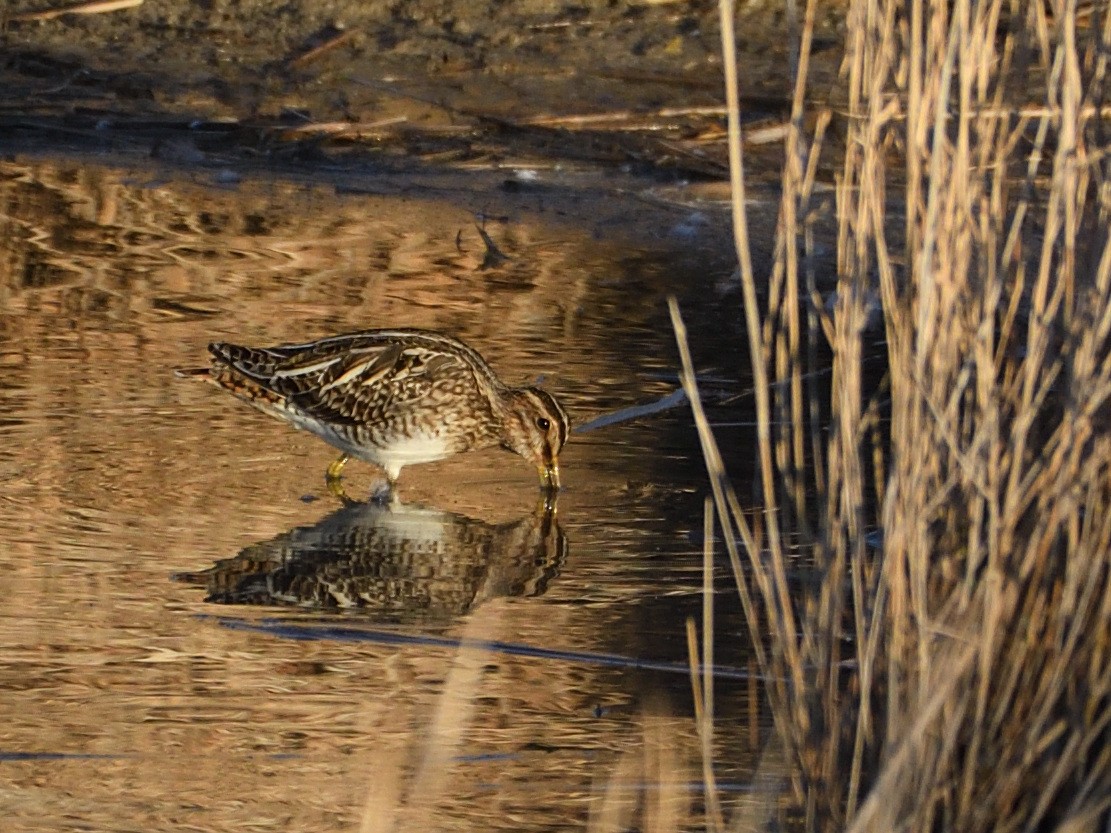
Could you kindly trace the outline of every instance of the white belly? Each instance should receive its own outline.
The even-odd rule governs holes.
[[[397,439],[388,446],[383,448],[356,447],[349,444],[341,437],[329,431],[327,436],[321,436],[330,443],[344,450],[353,456],[376,465],[385,470],[390,480],[396,480],[402,468],[407,465],[431,462],[450,456],[454,451],[443,438],[424,435]]]
[[[363,450],[363,454],[375,455],[376,461],[380,461],[388,465],[395,464],[400,467],[405,465],[435,461],[450,456],[452,452],[448,444],[441,437],[427,436],[418,436],[396,440],[386,448],[369,451]]]
[[[357,446],[325,424],[304,417],[294,412],[284,415],[296,427],[310,432],[353,457],[369,462],[384,469],[391,480],[395,480],[403,466],[440,460],[453,454],[455,450],[445,438],[426,434],[396,439],[385,448],[372,448]]]

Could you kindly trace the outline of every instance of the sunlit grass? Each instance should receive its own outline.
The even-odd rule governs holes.
[[[853,1],[849,10],[845,61],[848,128],[837,174],[838,262],[836,303],[828,316],[813,274],[813,184],[828,114],[807,134],[805,72],[815,3],[804,14],[774,267],[770,276],[756,276],[749,253],[731,3],[722,2],[736,240],[756,393],[761,505],[756,515],[740,507],[700,407],[679,309],[671,308],[721,524],[792,780],[792,802],[808,830],[1096,830],[1111,807],[1111,358],[1111,181],[1104,93],[1111,44],[1111,21],[1097,9],[1078,26],[1075,3]],[[887,374],[882,396],[866,385],[864,320],[877,292],[883,301]],[[824,576],[819,587],[801,598],[789,588],[789,541],[799,541]],[[833,383],[828,402],[808,381],[823,337],[832,349]]]

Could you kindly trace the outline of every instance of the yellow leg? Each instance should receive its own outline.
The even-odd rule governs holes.
[[[326,471],[326,485],[329,492],[344,503],[358,503],[347,494],[342,482],[342,471],[351,458],[349,454],[342,454],[329,465]],[[391,476],[391,471],[385,470],[385,482],[379,482],[371,497],[373,501],[381,503],[396,500],[396,472]]]
[[[350,459],[349,455],[342,454],[327,467],[326,474],[326,483],[328,490],[332,495],[345,502],[352,502],[346,493],[343,487],[341,473],[344,467]]]

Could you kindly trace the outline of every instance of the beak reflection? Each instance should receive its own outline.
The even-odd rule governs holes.
[[[551,462],[544,465],[539,468],[539,472],[541,483],[541,487],[551,492],[558,491],[561,487],[559,475],[558,460],[554,458]]]

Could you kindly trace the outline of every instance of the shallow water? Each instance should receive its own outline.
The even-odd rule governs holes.
[[[696,336],[700,370],[711,390],[739,393],[739,314],[717,238],[699,238],[706,216],[688,210],[592,205],[589,199],[443,183],[382,195],[256,176],[223,188],[162,172],[25,160],[0,162],[0,610],[0,810],[13,830],[262,830],[381,829],[395,815],[402,829],[549,830],[576,828],[624,803],[695,826],[701,804],[701,767],[686,675],[685,618],[700,610],[703,469],[688,411],[681,408],[575,435],[560,459],[565,488],[554,508],[541,502],[530,466],[494,449],[403,471],[399,507],[341,507],[323,488],[331,448],[262,415],[215,389],[174,378],[172,367],[204,363],[209,340],[274,343],[378,326],[423,326],[462,336],[511,384],[541,379],[579,422],[674,391],[676,359],[664,298],[677,292]],[[724,564],[720,567],[718,712],[726,718],[716,761],[730,803],[746,796],[763,723],[752,701],[748,656]],[[745,415],[719,407],[722,438],[744,483]],[[507,260],[486,268],[475,212]],[[351,494],[368,493],[371,469],[353,462],[347,471]]]

